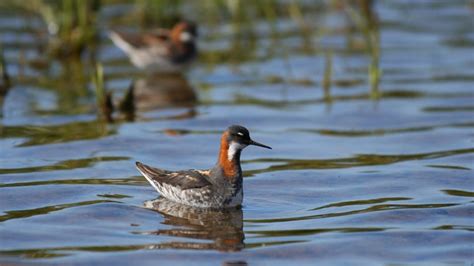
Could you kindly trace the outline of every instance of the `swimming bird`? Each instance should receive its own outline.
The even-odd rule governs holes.
[[[252,140],[248,131],[245,127],[237,125],[232,125],[225,130],[221,137],[220,144],[220,149],[217,162],[215,166],[208,170],[196,170],[170,171],[151,167],[136,161],[136,167],[154,188],[164,197],[175,202],[195,207],[212,208],[221,208],[238,206],[242,204],[243,196],[243,185],[242,172],[240,162],[241,151],[249,145],[253,145],[271,149],[270,147]]]
[[[197,33],[197,27],[193,22],[183,21],[178,23],[171,29],[158,29],[152,32],[142,34],[120,33],[116,31],[109,32],[109,36],[116,46],[125,52],[135,66],[146,71],[156,73],[178,73],[184,70],[195,58],[197,54],[197,47],[196,43]]]

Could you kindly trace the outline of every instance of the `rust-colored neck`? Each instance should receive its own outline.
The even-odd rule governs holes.
[[[186,24],[182,23],[179,23],[173,27],[170,32],[170,39],[176,44],[177,44],[181,43],[180,36],[182,32],[186,29]]]
[[[181,34],[189,30],[187,24],[182,22],[174,26],[170,32],[170,38],[172,45],[171,44],[172,60],[176,63],[183,63],[194,57],[196,54],[196,47],[194,42],[183,42],[181,39]]]
[[[225,132],[221,138],[221,142],[219,155],[218,162],[219,165],[222,170],[225,177],[228,181],[233,182],[239,178],[241,170],[240,167],[240,152],[238,152],[229,161],[228,155],[229,145],[228,136],[228,132]]]

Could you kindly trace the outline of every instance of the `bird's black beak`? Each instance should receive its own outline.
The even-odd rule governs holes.
[[[265,145],[252,140],[250,140],[249,145],[253,145],[263,147],[269,149],[273,149],[270,147]]]

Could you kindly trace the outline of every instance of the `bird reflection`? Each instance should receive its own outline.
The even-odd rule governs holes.
[[[124,96],[117,104],[119,110],[122,118],[128,121],[133,121],[137,111],[147,111],[160,108],[181,107],[188,108],[184,113],[163,118],[166,119],[185,119],[196,116],[196,112],[194,108],[197,102],[197,97],[193,89],[189,84],[186,78],[181,74],[153,74],[132,82]],[[105,117],[112,117],[112,113],[105,113]],[[111,111],[115,108],[109,108]],[[109,119],[111,122],[115,119]],[[109,95],[110,101],[112,101]]]
[[[194,107],[197,102],[197,97],[193,89],[189,84],[186,78],[180,74],[154,74],[141,79],[136,80],[133,84],[134,90],[134,96],[135,106],[137,110],[144,111],[158,108],[173,107]]]
[[[197,249],[214,249],[222,251],[238,251],[244,248],[243,217],[241,208],[231,208],[219,210],[198,208],[188,206],[172,202],[162,197],[151,201],[145,202],[145,207],[155,210],[165,217],[163,224],[174,226],[170,229],[163,229],[147,233],[150,234],[181,237],[189,239],[184,241],[176,241],[160,244],[153,248]],[[198,240],[212,240],[212,242],[192,241],[193,239]]]

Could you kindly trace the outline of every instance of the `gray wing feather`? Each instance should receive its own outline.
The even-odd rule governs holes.
[[[208,172],[205,171],[195,170],[178,171],[174,172],[169,171],[148,166],[139,162],[136,162],[136,166],[141,173],[156,182],[161,183],[165,183],[174,186],[179,187],[184,190],[188,189],[197,188],[201,188],[212,184],[207,180],[205,176]]]

